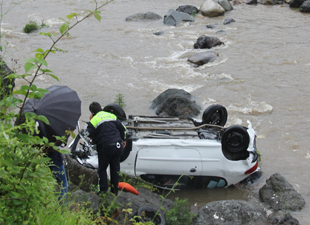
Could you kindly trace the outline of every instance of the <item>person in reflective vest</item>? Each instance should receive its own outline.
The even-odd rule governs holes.
[[[87,123],[87,128],[85,132],[85,135],[89,136],[97,146],[99,167],[98,172],[100,180],[99,182],[100,188],[100,193],[106,193],[108,190],[107,172],[106,171],[108,166],[110,165],[110,170],[111,192],[117,195],[118,193],[119,174],[120,168],[120,159],[124,149],[126,145],[126,128],[117,117],[113,114],[108,112],[102,111],[101,105],[97,102],[92,102],[89,107],[91,113],[90,118],[90,122]]]

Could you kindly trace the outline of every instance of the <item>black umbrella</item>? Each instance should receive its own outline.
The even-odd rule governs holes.
[[[40,99],[28,99],[24,107],[23,112],[33,112],[38,115],[43,115],[49,120],[50,126],[46,125],[41,121],[39,121],[40,126],[40,130],[44,129],[42,133],[48,133],[49,135],[64,136],[66,130],[74,131],[76,127],[78,121],[81,115],[81,101],[75,91],[66,86],[58,86],[54,85],[46,89],[51,93],[46,94]]]

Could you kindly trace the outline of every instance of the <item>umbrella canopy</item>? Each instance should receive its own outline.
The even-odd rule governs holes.
[[[47,133],[50,135],[62,136],[66,134],[65,131],[68,130],[74,131],[76,127],[78,121],[81,115],[81,101],[75,91],[66,86],[58,86],[54,85],[46,89],[51,93],[46,94],[40,99],[28,99],[24,107],[23,112],[33,112],[38,115],[44,115],[48,120],[51,126],[49,126],[41,121],[39,121],[40,132]]]

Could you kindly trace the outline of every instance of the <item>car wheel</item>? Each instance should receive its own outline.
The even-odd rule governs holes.
[[[209,124],[223,126],[226,124],[228,114],[226,109],[224,106],[217,104],[216,105],[212,105],[207,108],[204,112],[202,118],[203,125],[204,124]]]
[[[121,154],[120,162],[122,162],[126,160],[130,153],[132,149],[132,139],[128,139],[127,141],[126,139],[126,148],[125,146],[122,156]]]
[[[221,141],[222,145],[222,148],[226,150],[231,153],[238,153],[242,152],[247,151],[247,150],[249,143],[249,138],[250,140],[247,130],[243,126],[239,125],[233,125],[226,129],[223,133]]]
[[[152,207],[148,206],[143,206],[145,207],[140,207],[138,210],[138,216],[140,217],[139,219],[140,221],[138,222],[146,222],[151,221],[156,225],[166,225],[166,221],[165,218],[160,211],[158,213],[158,210]]]
[[[114,114],[119,120],[124,121],[126,120],[126,114],[124,110],[123,111],[122,107],[117,104],[113,103],[107,105],[103,108],[103,112],[104,111]]]

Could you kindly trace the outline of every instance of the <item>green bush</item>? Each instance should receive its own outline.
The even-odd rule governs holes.
[[[36,78],[43,75],[52,77],[59,81],[57,77],[47,67],[46,57],[51,53],[55,53],[59,51],[65,52],[55,46],[73,27],[88,17],[93,16],[100,21],[101,18],[99,9],[112,1],[110,0],[100,6],[96,4],[96,10],[90,11],[87,15],[70,26],[71,18],[78,18],[79,14],[75,13],[69,14],[64,22],[59,29],[60,34],[58,38],[52,39],[57,34],[45,33],[39,33],[53,40],[50,47],[46,51],[38,47],[34,52],[34,58],[26,59],[24,64],[25,74],[20,75],[13,73],[7,76],[6,79],[22,79],[28,83],[17,88],[11,93],[5,92],[5,88],[0,88],[0,93],[3,97],[0,101],[0,225],[7,224],[38,224],[42,225],[59,224],[97,224],[93,219],[98,215],[92,215],[84,206],[74,205],[73,200],[69,200],[66,204],[58,201],[57,183],[48,166],[50,162],[49,158],[45,157],[43,150],[49,146],[53,146],[53,143],[48,143],[47,138],[38,138],[35,120],[40,120],[48,124],[48,120],[43,116],[39,116],[34,113],[25,113],[26,121],[19,125],[15,125],[23,113],[23,108],[26,102],[30,98],[40,99],[48,91],[34,85]],[[25,26],[24,31],[28,33],[39,28],[35,22],[31,22]],[[3,76],[0,76],[0,83],[4,84]],[[4,14],[0,14],[1,20]],[[6,71],[0,71],[1,74]],[[2,12],[2,4],[0,8]]]
[[[187,199],[181,200],[178,198],[176,198],[173,207],[169,209],[165,216],[166,218],[167,225],[187,225],[191,224],[192,220],[192,219],[195,215],[194,214],[190,212],[189,205]]]
[[[116,97],[114,103],[120,105],[118,106],[124,107],[126,105],[124,101],[124,95],[119,93]]]
[[[24,32],[26,33],[30,33],[39,29],[39,27],[35,21],[30,21],[28,24],[27,23],[23,29]]]

